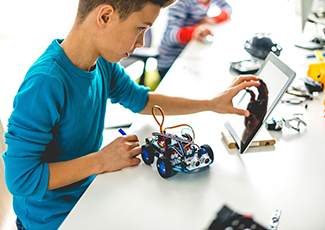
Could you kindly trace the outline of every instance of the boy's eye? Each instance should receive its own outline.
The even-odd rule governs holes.
[[[147,27],[139,27],[140,33],[144,32],[146,28]]]

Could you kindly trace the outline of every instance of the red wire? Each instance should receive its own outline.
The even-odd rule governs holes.
[[[160,131],[161,133],[165,133],[165,130],[168,129],[178,128],[179,127],[186,126],[190,128],[193,134],[193,141],[195,138],[195,134],[193,129],[190,125],[186,124],[176,125],[177,126],[168,127],[164,129],[163,130],[163,126],[165,118],[165,114],[163,110],[160,106],[156,105],[152,108],[152,114],[155,120],[158,124],[160,127]],[[156,116],[155,109],[158,109],[160,112],[162,116],[162,122],[160,123],[157,118]]]

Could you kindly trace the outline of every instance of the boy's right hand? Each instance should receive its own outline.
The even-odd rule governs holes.
[[[208,35],[212,35],[213,37],[213,35],[210,29],[209,25],[205,24],[202,24],[198,26],[194,29],[192,36],[192,39],[195,39],[201,42],[202,42],[204,38]]]
[[[200,24],[207,24],[212,25],[216,24],[216,21],[212,18],[207,16],[203,18],[200,22]]]
[[[121,136],[116,139],[106,146],[97,152],[99,158],[99,164],[101,164],[101,172],[107,172],[116,171],[128,167],[138,165],[141,161],[139,158],[135,157],[141,153],[141,145],[140,147],[138,136],[134,134],[129,135]]]

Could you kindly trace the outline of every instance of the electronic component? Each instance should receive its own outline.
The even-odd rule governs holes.
[[[282,118],[282,120],[278,120],[276,121],[273,117],[272,119],[265,122],[265,125],[268,130],[279,131],[281,131],[283,126],[283,123],[286,128],[293,129],[299,132],[300,130],[300,124],[302,124],[305,126],[307,126],[306,122],[305,122],[298,117],[296,116],[294,116],[294,117],[290,119],[286,119]],[[291,124],[294,123],[295,123],[295,125]]]
[[[310,93],[317,92],[322,92],[324,88],[324,84],[309,77],[305,77],[303,78],[302,79],[302,80],[304,83],[306,87]]]
[[[277,121],[272,118],[272,119],[265,122],[265,126],[267,130],[280,131],[282,130],[283,124],[281,120],[279,121]]]
[[[299,132],[300,130],[300,126],[301,122],[304,126],[307,126],[307,124],[302,120],[298,117],[295,117],[291,119],[286,119],[282,118],[282,119],[284,123],[286,128],[293,129]],[[294,126],[293,127],[292,122],[296,122],[296,126]]]
[[[279,222],[279,220],[281,213],[281,209],[275,209],[272,214],[268,229],[269,230],[276,230]]]
[[[157,170],[162,178],[167,178],[173,175],[177,172],[188,172],[207,167],[213,163],[214,157],[213,151],[209,145],[205,144],[201,146],[198,145],[193,142],[195,136],[194,131],[191,126],[184,124],[166,128],[163,128],[163,125],[165,116],[161,107],[155,105],[152,109],[152,113],[154,118],[160,127],[160,132],[152,132],[153,138],[145,138],[146,144],[142,145],[142,150],[141,155],[145,164],[150,165],[153,163],[155,157],[157,157]],[[176,134],[166,133],[167,128],[168,129],[180,128],[178,127],[184,127],[180,134]],[[162,116],[162,123],[158,121],[155,113],[155,109],[159,110]]]
[[[322,62],[318,63],[310,64],[307,72],[307,76],[321,83],[325,84],[325,62]]]
[[[268,34],[260,33],[258,33],[258,34],[249,40],[246,41],[244,45],[244,49],[252,56],[251,60],[245,60],[241,61],[233,62],[230,63],[230,70],[232,70],[240,74],[255,74],[261,67],[264,61],[270,52],[274,53],[275,55],[279,56],[282,50],[282,47],[275,43],[273,43]]]
[[[224,205],[221,210],[217,213],[217,217],[216,218],[211,224],[208,229],[209,230],[262,230],[267,230],[266,228],[254,221],[252,217],[251,216],[246,214],[243,215],[236,212],[229,208],[228,206]]]
[[[318,50],[314,50],[315,57],[318,59],[316,60],[323,61],[324,59],[322,52]]]
[[[249,53],[254,57],[264,60],[270,52],[272,52],[278,56],[279,56],[281,51],[282,51],[282,47],[275,43],[271,40],[268,34],[260,33],[255,36],[249,40],[246,41],[244,46],[245,50]]]
[[[261,63],[260,62],[256,62],[248,60],[242,60],[244,61],[232,62],[230,64],[230,69],[234,71],[239,73],[240,74],[253,74],[257,72],[260,68],[261,67]]]

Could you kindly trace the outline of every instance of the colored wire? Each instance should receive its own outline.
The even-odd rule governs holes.
[[[180,125],[174,126],[165,128],[165,130],[168,129],[172,129],[186,126],[186,127],[190,128],[191,131],[193,135],[192,141],[193,140],[195,139],[195,134],[193,129],[190,125],[186,124],[182,124]]]
[[[165,117],[165,116],[164,112],[160,106],[156,105],[152,108],[152,114],[154,118],[158,124],[160,128],[160,132],[163,133],[164,133],[163,125]],[[155,113],[155,109],[158,109],[160,112],[162,116],[162,122],[160,123],[157,118]]]
[[[176,125],[177,126],[168,127],[164,129],[163,126],[165,118],[165,114],[163,110],[160,106],[156,105],[152,108],[152,114],[155,120],[158,124],[160,128],[160,132],[163,134],[165,133],[166,129],[172,129],[181,127],[185,127],[184,126],[189,128],[193,135],[192,141],[193,140],[195,139],[195,134],[193,129],[190,125],[186,124]],[[162,122],[160,123],[157,118],[156,116],[155,109],[158,109],[160,111],[162,118]]]
[[[308,106],[307,100],[309,99],[304,98],[306,99],[298,98],[290,98],[292,99],[282,100],[281,99],[281,103],[285,103],[295,105],[305,104],[305,107],[307,110]]]

